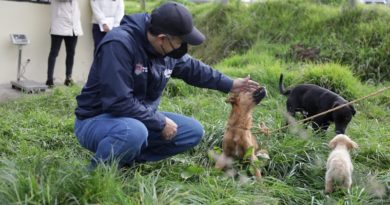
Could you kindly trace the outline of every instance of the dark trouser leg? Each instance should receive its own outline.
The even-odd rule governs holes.
[[[94,42],[94,51],[96,51],[96,49],[99,44],[106,34],[106,32],[104,32],[100,31],[100,28],[98,24],[93,24],[92,29],[93,38]]]
[[[55,63],[60,49],[63,37],[64,36],[55,35],[51,35],[51,46],[49,55],[48,60],[48,64],[47,79],[48,81],[53,82],[53,76]]]
[[[75,50],[77,43],[78,36],[67,36],[65,37],[64,37],[66,49],[66,79],[71,78],[74,61]]]

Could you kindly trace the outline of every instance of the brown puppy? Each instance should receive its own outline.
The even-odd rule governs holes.
[[[259,148],[255,137],[251,134],[252,120],[252,112],[254,108],[266,95],[266,89],[263,87],[261,87],[253,92],[241,92],[238,94],[230,94],[226,101],[232,105],[232,108],[227,124],[223,139],[223,153],[221,157],[217,160],[215,167],[218,169],[223,169],[226,164],[226,160],[230,157],[237,159],[243,159],[247,149],[253,146],[253,150],[250,159],[251,163],[257,160],[256,154]],[[261,171],[255,167],[255,174],[257,178],[261,178]]]

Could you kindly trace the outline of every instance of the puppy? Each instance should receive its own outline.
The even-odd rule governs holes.
[[[337,134],[329,143],[329,147],[333,150],[330,154],[327,161],[327,166],[326,164],[327,169],[325,178],[326,182],[325,187],[325,193],[331,193],[333,190],[333,183],[338,182],[342,184],[342,186],[349,189],[352,183],[352,177],[353,167],[350,156],[349,152],[352,148],[356,148],[359,146],[347,136],[342,134]]]
[[[288,97],[286,104],[287,110],[290,115],[294,117],[296,112],[301,112],[304,116],[306,118],[339,106],[349,102],[337,94],[331,91],[316,85],[312,84],[304,84],[298,85],[289,89],[285,90],[283,80],[283,74],[281,74],[279,81],[279,87],[280,93]],[[331,122],[335,122],[335,130],[336,134],[344,134],[347,127],[352,118],[356,114],[355,108],[351,105],[340,108],[332,112],[326,114],[312,119],[312,126],[315,131],[320,129],[326,132]]]
[[[251,162],[257,160],[256,152],[260,150],[255,137],[251,134],[252,120],[252,112],[254,108],[266,95],[266,88],[261,87],[253,92],[242,92],[238,94],[230,94],[226,101],[232,105],[232,107],[223,138],[223,153],[221,157],[217,160],[215,167],[218,169],[223,169],[225,165],[225,162],[229,157],[242,160],[248,148],[253,147],[253,149],[250,158],[250,162],[254,167],[255,171],[255,175],[258,179],[261,178],[261,171]]]

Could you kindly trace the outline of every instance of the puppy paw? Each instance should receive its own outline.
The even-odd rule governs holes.
[[[333,190],[331,189],[326,189],[325,192],[325,194],[329,194],[333,192]]]
[[[258,150],[256,153],[256,156],[264,159],[270,159],[269,155],[267,150],[261,149],[262,150]]]
[[[231,167],[233,163],[233,162],[232,158],[228,157],[224,154],[219,155],[215,154],[215,156],[214,156],[216,160],[215,168],[221,170],[225,168],[226,167]]]
[[[260,180],[262,178],[261,171],[259,169],[255,169],[255,176],[257,180]]]
[[[261,133],[262,133],[267,136],[271,135],[270,134],[269,128],[266,126],[264,122],[261,122],[258,126],[259,129]]]
[[[333,188],[332,185],[326,184],[325,189],[325,194],[328,194],[333,192]]]

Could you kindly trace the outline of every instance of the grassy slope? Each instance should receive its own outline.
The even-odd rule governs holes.
[[[309,1],[289,0],[287,1],[270,1],[249,6],[231,4],[227,6],[209,6],[208,10],[200,10],[194,9],[198,24],[208,37],[207,43],[194,50],[194,54],[200,57],[208,63],[214,63],[227,56],[245,52],[250,48],[260,39],[265,39],[269,42],[287,45],[287,49],[278,54],[280,59],[295,60],[291,54],[291,47],[297,44],[302,44],[308,47],[318,48],[320,52],[314,61],[321,62],[338,62],[349,65],[356,75],[365,80],[381,81],[390,79],[389,61],[390,47],[390,27],[388,23],[390,19],[389,11],[390,7],[359,7],[354,10],[342,5],[338,7],[314,4]]]
[[[269,150],[271,159],[263,167],[265,177],[263,181],[259,182],[247,177],[245,169],[236,165],[234,170],[242,174],[240,178],[231,178],[213,169],[214,162],[208,157],[207,152],[220,145],[225,123],[230,107],[224,103],[225,95],[217,92],[189,87],[178,81],[171,81],[162,101],[161,109],[193,116],[204,124],[206,133],[201,144],[189,152],[160,162],[144,164],[131,169],[119,171],[110,167],[103,167],[93,174],[84,171],[91,153],[81,148],[73,134],[74,109],[76,105],[75,98],[81,88],[57,88],[51,93],[35,96],[27,96],[22,99],[0,105],[0,112],[3,116],[0,121],[0,204],[84,204],[88,203],[111,204],[308,204],[390,204],[389,190],[390,176],[390,92],[358,103],[355,107],[358,111],[347,132],[361,147],[352,153],[352,158],[355,166],[353,187],[350,193],[340,190],[328,196],[323,194],[325,163],[329,150],[326,145],[333,135],[332,126],[329,132],[322,136],[298,129],[273,134],[269,138],[257,133],[258,141]],[[333,63],[325,64],[318,64],[286,62],[278,59],[275,54],[288,50],[288,46],[284,44],[257,42],[248,51],[241,55],[234,55],[218,64],[214,67],[232,76],[241,77],[250,74],[253,79],[268,87],[269,95],[254,112],[254,124],[264,122],[273,130],[284,124],[283,114],[285,98],[278,93],[277,88],[278,77],[281,72],[286,73],[286,84],[290,85],[313,80],[317,83],[332,87],[350,99],[355,99],[387,85],[374,86],[360,83],[350,72],[348,67]]]
[[[318,136],[305,131],[276,133],[269,137],[257,134],[260,143],[270,151],[271,160],[263,167],[265,178],[261,183],[248,178],[235,179],[227,177],[213,169],[213,161],[207,157],[207,151],[220,144],[226,118],[230,108],[224,102],[225,95],[216,92],[186,87],[181,81],[173,81],[168,88],[160,109],[194,116],[205,125],[206,134],[201,144],[192,151],[161,162],[146,164],[121,172],[108,168],[104,168],[91,175],[84,170],[90,154],[80,147],[72,133],[74,100],[79,88],[58,88],[51,94],[44,94],[40,96],[28,96],[24,99],[1,105],[0,111],[5,117],[0,120],[1,131],[0,146],[1,152],[0,179],[0,201],[7,203],[14,202],[24,202],[42,204],[66,203],[137,204],[181,204],[185,203],[206,204],[247,204],[254,202],[269,204],[299,204],[336,202],[342,204],[378,204],[390,202],[389,196],[384,194],[389,184],[390,177],[389,170],[390,127],[389,93],[358,103],[357,108],[358,112],[347,132],[361,147],[351,154],[355,165],[354,184],[351,193],[339,191],[327,197],[323,193],[325,163],[329,150],[326,145],[333,135],[331,130],[324,136]],[[251,74],[252,78],[267,85],[270,94],[255,111],[254,123],[264,122],[273,130],[283,125],[284,98],[277,93],[276,83],[280,72],[288,72],[282,68],[288,67],[266,53],[258,54],[250,53],[239,58],[235,55],[215,67],[233,76]],[[290,74],[287,80],[288,84],[298,82],[301,78],[297,71],[296,75]],[[247,59],[247,65],[239,70],[231,66],[243,59]],[[360,84],[362,90],[372,91],[379,88]],[[245,171],[236,166],[235,170],[240,172],[245,176]],[[305,74],[312,69],[297,69]],[[356,92],[357,97],[365,94],[360,90]],[[382,200],[373,194],[383,196]]]

